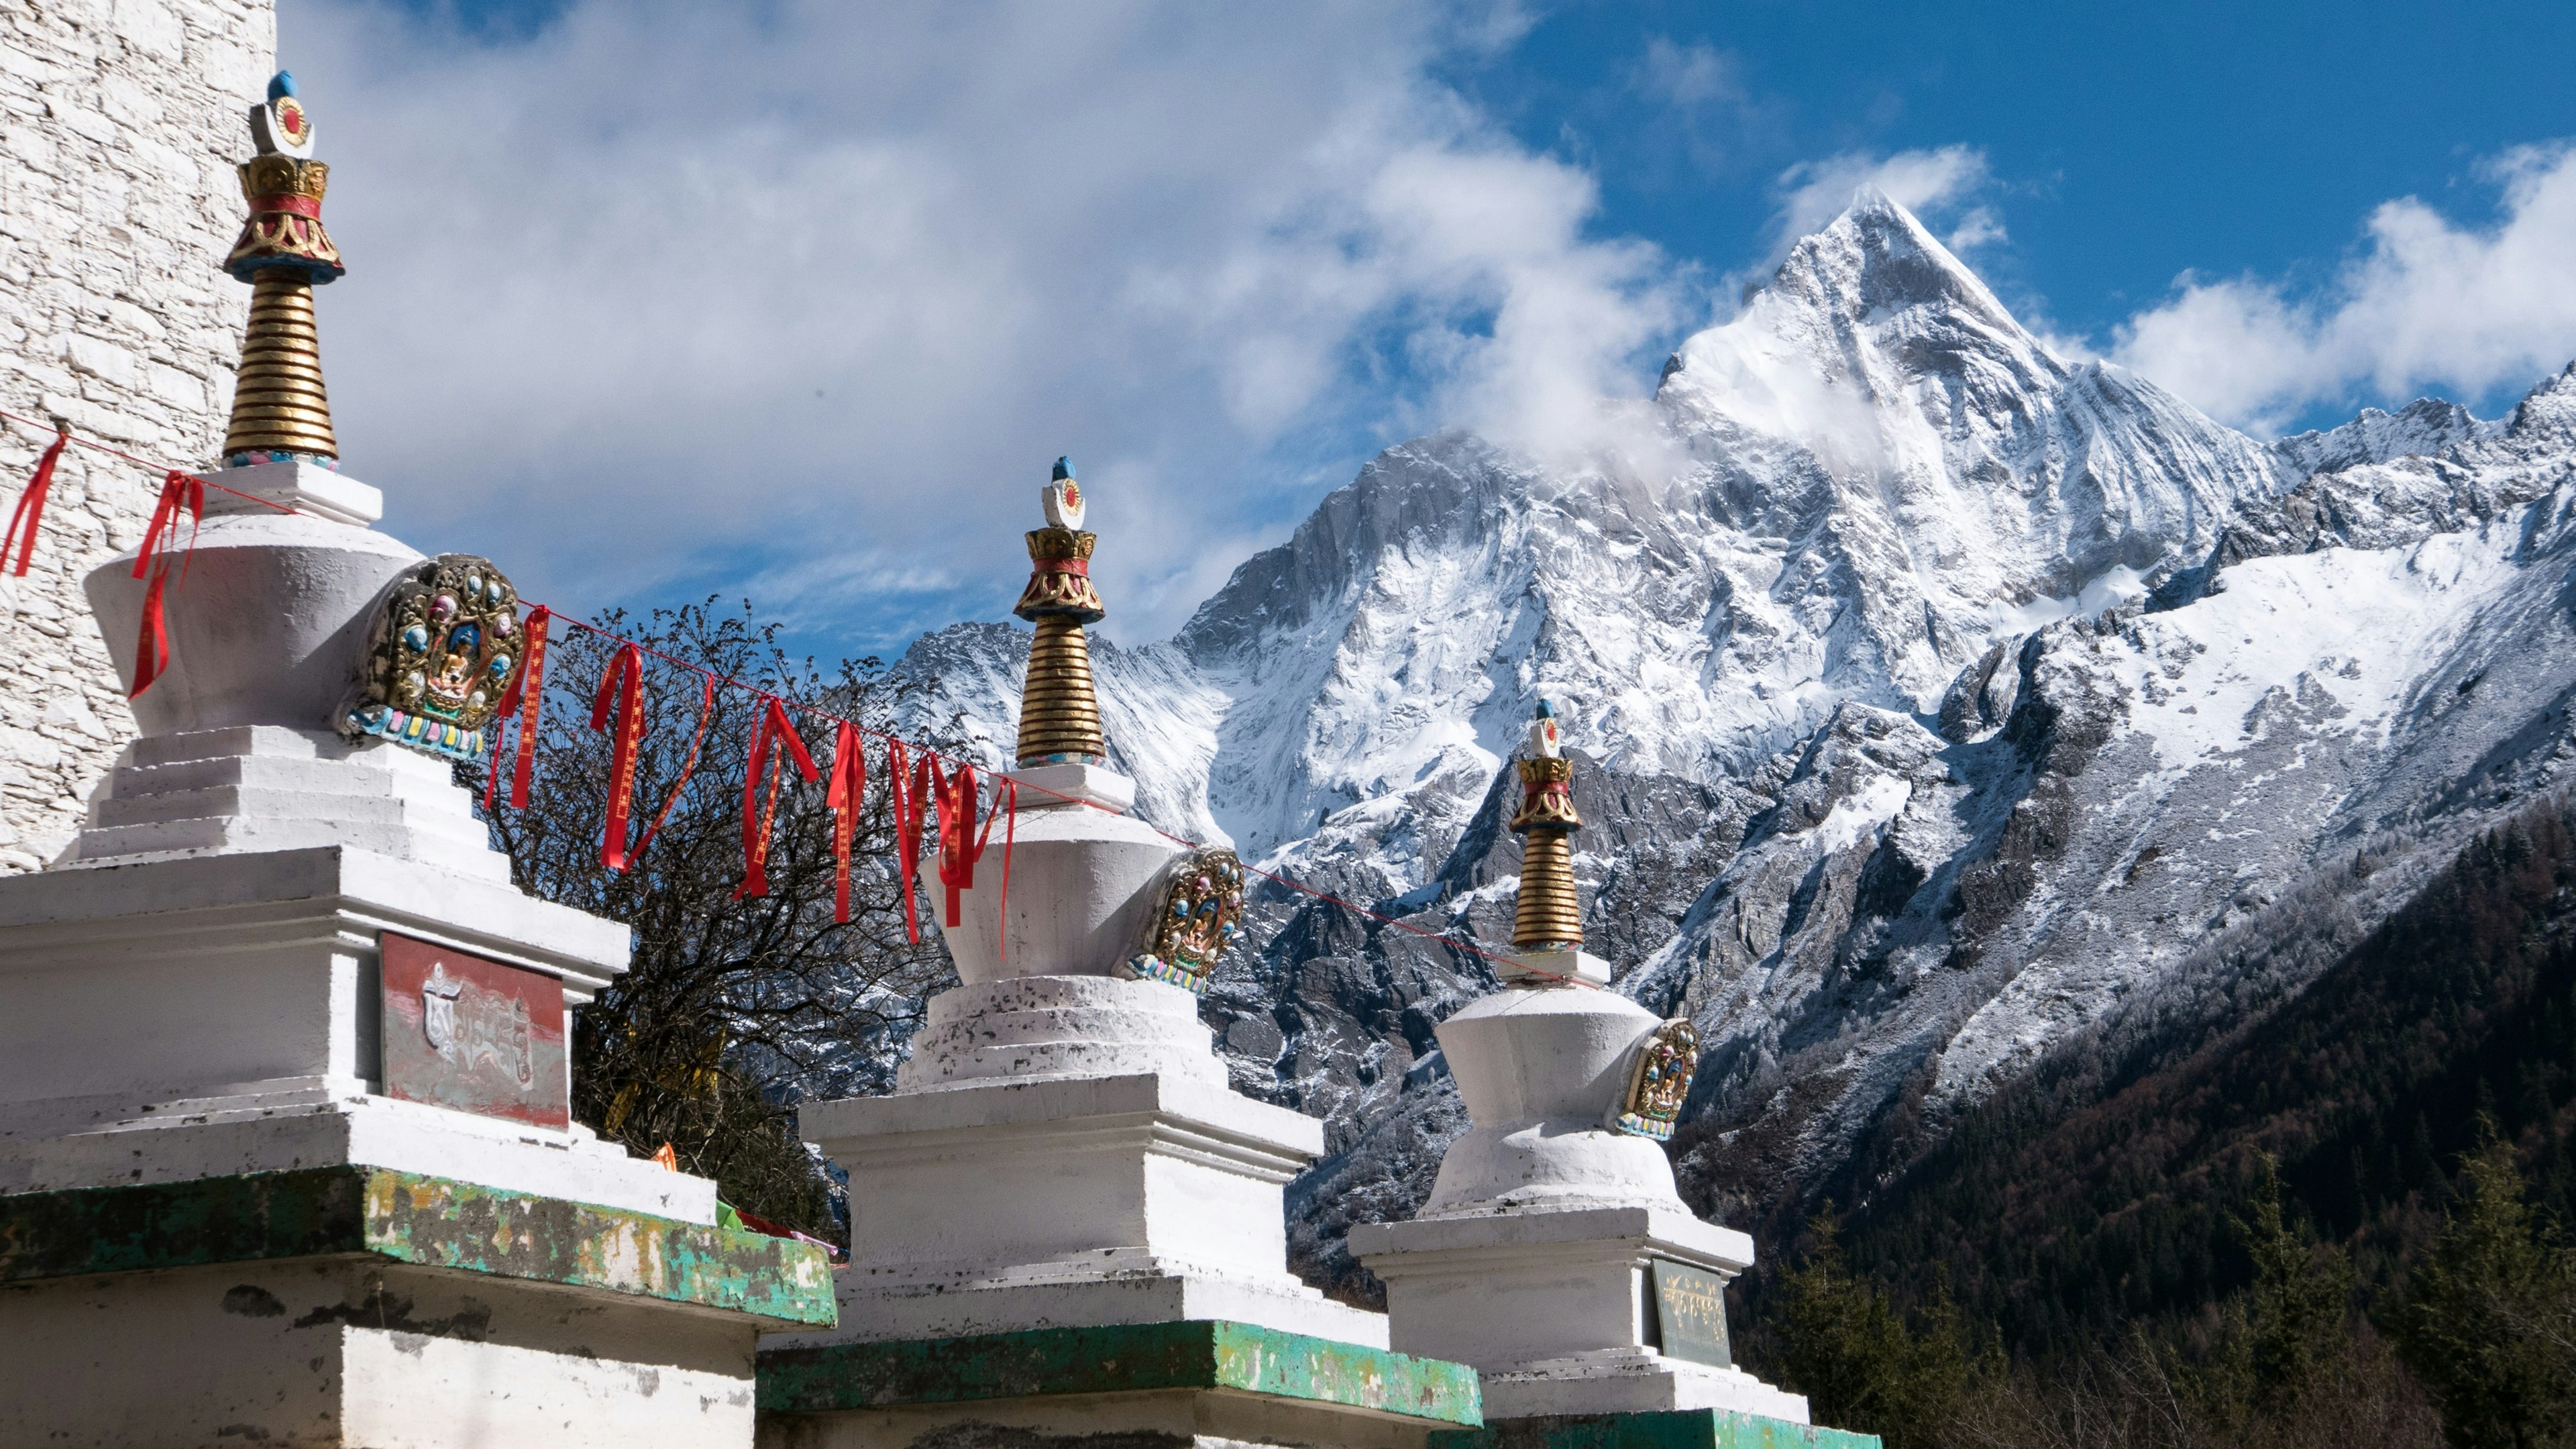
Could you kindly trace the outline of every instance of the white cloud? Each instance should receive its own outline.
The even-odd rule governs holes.
[[[1720,51],[1705,42],[1677,44],[1665,36],[1650,39],[1636,82],[1647,96],[1686,111],[1715,104],[1741,107],[1749,104],[1750,96],[1741,78],[1741,64],[1732,53]]]
[[[2536,380],[2576,356],[2576,142],[2513,149],[2481,169],[2501,191],[2500,217],[2489,227],[2457,227],[2419,198],[2386,201],[2371,214],[2361,251],[2317,294],[2296,298],[2283,282],[2251,277],[2205,281],[2186,273],[2171,300],[2137,315],[2117,330],[2113,356],[2218,416],[2249,427],[2275,427],[2310,404],[2350,401],[2358,389],[2390,402],[2433,388],[2475,395]]]
[[[1822,228],[1848,208],[1857,189],[1870,184],[1927,221],[1954,212],[1993,181],[1985,153],[1980,148],[1955,144],[1932,149],[1905,150],[1883,157],[1852,151],[1791,167],[1778,178],[1781,198],[1773,233],[1772,260],[1776,262],[1799,239]],[[2000,217],[1989,207],[1977,205],[1960,216],[1950,244],[1954,250],[2004,238]]]
[[[1999,214],[1992,206],[1978,205],[1961,214],[1950,233],[1943,238],[1944,243],[1953,253],[1962,253],[1974,248],[2006,242],[2010,239]]]
[[[1281,489],[1305,490],[1324,454],[1428,420],[1542,437],[1637,382],[1638,350],[1670,339],[1670,269],[1651,247],[1588,235],[1598,198],[1587,174],[1518,145],[1428,73],[1444,57],[1509,43],[1525,13],[1428,1],[1211,9],[1165,0],[1036,5],[743,7],[583,0],[531,39],[495,45],[364,0],[287,0],[279,29],[335,165],[329,218],[353,270],[322,299],[325,345],[349,471],[389,489],[395,526],[424,546],[487,550],[568,606],[602,603],[713,576],[806,582],[813,597],[754,602],[785,616],[843,607],[855,645],[914,622],[898,594],[930,609],[943,580],[987,580],[1006,603],[1047,463],[1070,451],[1091,485],[1113,633],[1143,640],[1178,624],[1204,581],[1275,531]]]

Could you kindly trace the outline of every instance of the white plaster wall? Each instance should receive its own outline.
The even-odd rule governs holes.
[[[216,269],[239,229],[243,207],[233,166],[250,151],[244,109],[262,94],[275,49],[272,0],[51,0],[0,4],[0,406],[25,416],[64,418],[76,431],[145,456],[197,467],[216,462],[250,291]],[[141,469],[73,447],[61,463],[30,575],[0,577],[0,606],[11,622],[11,647],[0,651],[0,872],[34,869],[59,850],[79,824],[84,797],[134,728],[77,582],[95,564],[138,541],[159,481]],[[14,504],[45,441],[12,424],[0,436],[0,521]]]
[[[748,1321],[610,1295],[472,1273],[385,1265],[355,1255],[224,1264],[0,1286],[0,1444],[176,1449],[235,1444],[270,1449],[519,1449],[698,1449],[753,1443],[755,1327]]]

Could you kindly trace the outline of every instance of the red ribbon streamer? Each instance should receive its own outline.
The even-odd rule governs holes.
[[[539,737],[543,692],[543,671],[551,612],[546,606],[536,606],[524,626],[525,661],[519,685],[522,700],[511,796],[511,807],[524,810],[528,805],[535,746]]]
[[[701,709],[693,738],[679,777],[656,814],[634,846],[633,855],[639,859],[679,801],[683,789],[696,768],[715,705],[714,694],[714,676],[709,672],[703,676],[704,688]]]
[[[182,551],[181,576],[183,582],[198,528],[203,524],[204,480],[169,469],[131,575],[148,579],[136,650],[135,681],[128,698],[139,698],[166,669],[169,657],[164,594],[169,572],[168,549],[176,543],[180,510],[185,507],[192,515],[191,536]]]
[[[908,941],[920,943],[916,903],[918,868],[922,835],[922,798],[929,790],[930,757],[912,762],[909,776],[906,769],[907,751],[900,739],[889,739],[889,793],[897,844],[898,870],[902,888]]]
[[[849,721],[840,721],[837,726],[826,803],[833,812],[833,842],[835,858],[835,922],[846,924],[850,919],[850,880],[853,839],[863,798],[866,762],[862,737]]]
[[[1016,780],[1005,775],[997,787],[995,805],[1004,813],[1006,838],[999,897],[997,903],[997,919],[1002,923],[996,937],[996,960],[1007,960],[1008,897],[1016,819]],[[990,822],[988,816],[986,829],[988,835]]]
[[[0,564],[5,564],[10,547],[17,546],[18,554],[12,573],[22,577],[28,575],[32,552],[58,460],[70,438],[68,431],[63,429],[43,453],[29,482],[13,512],[5,537],[0,537]],[[25,529],[23,541],[19,538],[22,519]]]
[[[612,697],[618,703],[601,858],[604,869],[621,872],[629,861],[626,840],[640,741],[645,729],[641,706],[642,654],[636,645],[629,643],[619,650],[603,675],[595,699],[590,726],[595,732],[608,727]]]
[[[483,803],[487,818],[493,809],[503,754],[503,739],[514,714],[520,715],[517,756],[511,800],[512,808],[526,809],[533,764],[533,749],[541,710],[543,657],[550,610],[536,605],[522,627],[519,665],[494,712],[489,770]]]
[[[754,734],[746,770],[743,797],[743,839],[746,875],[732,898],[765,897],[769,892],[764,866],[769,844],[768,821],[758,807],[758,784],[769,763],[772,743],[784,745],[784,760],[791,761],[808,783],[818,780],[820,774],[777,696],[764,694],[760,720]],[[774,773],[770,784],[770,808],[774,813],[779,785]]]
[[[994,815],[985,814],[979,834],[974,821],[980,804],[980,791],[972,763],[961,763],[953,780],[943,780],[935,758],[931,764],[932,786],[940,833],[938,875],[945,889],[945,926],[952,928],[962,925],[961,892],[974,887],[975,867],[985,852]],[[996,805],[1002,796],[997,790]]]

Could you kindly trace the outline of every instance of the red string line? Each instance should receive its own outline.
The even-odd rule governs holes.
[[[608,631],[571,615],[554,612],[555,620],[722,684],[758,695],[773,695],[797,711],[836,725],[845,724],[860,734],[895,744],[905,744],[929,760],[961,764],[931,749],[797,700],[782,696]],[[1246,863],[1247,872],[1304,895],[1408,933],[1523,972],[1565,984],[1600,989],[1596,983],[1541,970],[1467,940],[1422,928],[1279,874]],[[158,473],[176,472],[165,465],[71,433],[71,442],[124,460]],[[1093,800],[1057,791],[1034,782],[1014,779],[1013,784],[1067,803],[1118,814]],[[205,486],[288,514],[296,511],[294,507],[208,479]],[[1193,850],[1206,848],[1200,843],[1139,820],[1167,840]],[[30,418],[0,409],[0,418],[51,433],[57,430]]]

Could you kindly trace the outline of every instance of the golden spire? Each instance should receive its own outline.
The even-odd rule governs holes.
[[[1580,911],[1572,867],[1571,837],[1582,825],[1570,795],[1571,761],[1561,754],[1552,705],[1541,699],[1529,731],[1530,754],[1515,763],[1524,787],[1524,800],[1509,827],[1523,836],[1523,857],[1512,943],[1516,949],[1578,949],[1582,942]]]
[[[1097,535],[1080,529],[1086,507],[1068,458],[1059,458],[1041,500],[1050,526],[1025,534],[1033,572],[1014,613],[1035,626],[1023,696],[1014,761],[1020,769],[1055,764],[1107,764],[1084,627],[1106,615],[1087,571]]]
[[[250,108],[251,126],[259,154],[237,169],[251,213],[223,268],[254,287],[253,301],[223,454],[228,467],[301,458],[336,466],[337,452],[319,355],[311,289],[337,279],[346,270],[319,217],[329,167],[311,158],[312,128],[289,73],[281,71],[269,84],[267,102]]]

